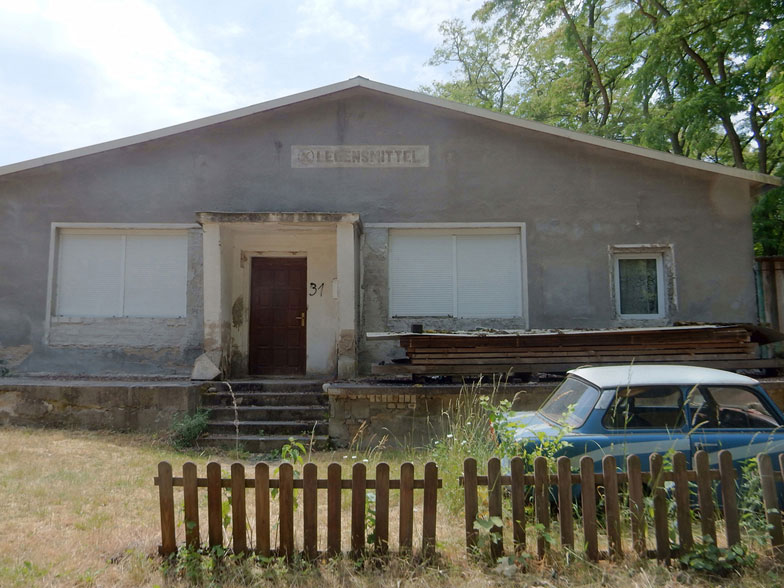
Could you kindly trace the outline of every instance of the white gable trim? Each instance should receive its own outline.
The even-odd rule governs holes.
[[[661,162],[741,179],[759,187],[766,185],[775,186],[782,185],[782,179],[777,177],[747,170],[706,162],[655,150],[627,144],[512,116],[476,107],[461,104],[359,77],[277,99],[153,131],[4,166],[0,166],[0,175],[5,175],[45,165],[125,147],[233,120],[359,87],[433,106],[514,126],[632,155],[643,157]]]

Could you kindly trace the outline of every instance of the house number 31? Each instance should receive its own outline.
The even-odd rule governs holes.
[[[311,282],[309,285],[310,291],[308,296],[316,296],[317,294],[321,297],[323,297],[324,282],[319,285],[315,283]]]

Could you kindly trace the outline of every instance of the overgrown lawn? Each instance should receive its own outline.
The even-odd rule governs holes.
[[[762,547],[752,546],[760,553],[758,564],[744,575],[718,580],[647,561],[628,560],[613,564],[589,564],[578,555],[567,563],[559,555],[544,563],[531,561],[524,572],[511,565],[490,566],[487,562],[465,556],[464,522],[458,508],[460,492],[456,480],[461,458],[455,445],[446,450],[394,451],[383,449],[363,453],[349,450],[316,453],[310,456],[324,474],[328,463],[335,461],[345,464],[346,476],[353,462],[367,460],[370,478],[375,464],[382,459],[390,463],[394,477],[402,461],[414,461],[419,478],[426,460],[437,458],[445,485],[439,505],[437,539],[440,558],[427,564],[393,557],[382,565],[372,559],[358,564],[344,558],[314,566],[295,564],[292,569],[275,560],[264,565],[254,561],[226,559],[215,567],[209,557],[167,565],[156,555],[160,537],[158,497],[153,481],[159,460],[168,460],[179,473],[185,461],[195,461],[202,476],[208,461],[218,461],[227,468],[233,460],[230,456],[178,451],[148,436],[111,433],[3,427],[0,436],[0,586],[176,586],[194,584],[234,586],[269,585],[314,586],[451,586],[455,585],[574,586],[713,586],[719,584],[746,586],[769,586],[784,583],[781,564]],[[346,543],[350,521],[349,496],[345,492],[343,524]],[[392,503],[391,531],[394,541],[396,520]],[[421,533],[421,519],[417,521],[416,534]]]

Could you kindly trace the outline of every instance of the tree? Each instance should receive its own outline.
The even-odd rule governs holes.
[[[444,41],[431,60],[433,64],[455,63],[458,67],[452,81],[423,89],[429,93],[523,117],[699,159],[781,176],[784,170],[784,0],[488,0],[474,15],[471,27],[458,20],[442,24]],[[770,202],[784,200],[780,191],[772,192],[755,207],[755,228],[771,232],[777,206]],[[768,233],[758,235],[757,244],[768,253],[774,242],[784,255],[784,244]]]

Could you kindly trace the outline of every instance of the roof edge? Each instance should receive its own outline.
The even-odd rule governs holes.
[[[782,186],[784,182],[782,178],[749,170],[698,160],[653,149],[595,136],[587,133],[566,129],[473,106],[463,104],[361,78],[361,86],[390,94],[398,97],[407,98],[442,108],[484,118],[530,130],[560,137],[634,155],[708,172],[732,176],[759,185]]]
[[[784,182],[782,178],[748,170],[716,164],[599,137],[576,131],[561,128],[443,99],[371,80],[358,76],[351,79],[250,106],[143,133],[7,165],[0,167],[0,176],[137,144],[256,114],[353,88],[360,87],[433,106],[522,128],[632,155],[706,172],[724,175],[747,181],[758,189],[764,186],[781,186]]]

